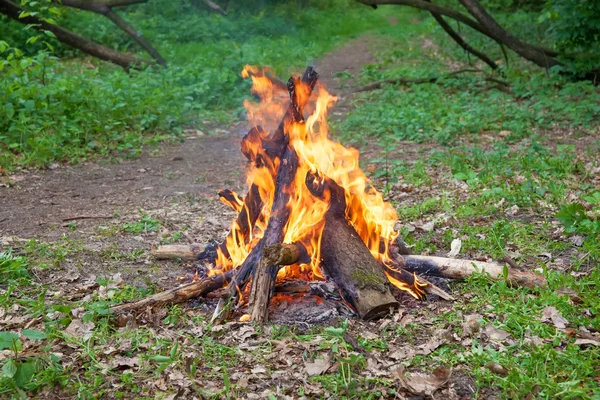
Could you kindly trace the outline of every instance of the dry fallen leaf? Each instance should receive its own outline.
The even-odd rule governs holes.
[[[319,375],[325,372],[329,369],[331,365],[329,359],[315,359],[314,362],[305,362],[305,368],[307,373],[309,377],[312,376]]]
[[[463,330],[462,337],[469,336],[476,334],[481,328],[481,324],[479,321],[482,315],[478,314],[471,314],[465,316],[465,319],[462,325],[462,332]]]
[[[568,322],[556,308],[552,306],[548,306],[543,309],[541,321],[544,322],[552,322],[554,326],[558,329],[564,329],[568,326]]]
[[[489,324],[483,329],[483,333],[492,341],[498,341],[500,342],[505,340],[510,337],[509,333],[501,329],[497,328],[490,324]]]
[[[138,357],[125,357],[117,355],[114,359],[110,361],[110,365],[111,369],[123,370],[138,366],[139,365],[139,361]]]
[[[488,369],[495,374],[501,376],[506,376],[508,375],[510,371],[505,367],[500,364],[496,363],[490,363],[484,367]]]
[[[582,246],[585,241],[585,237],[581,235],[575,235],[577,236],[573,236],[570,240],[575,246],[580,247]]]
[[[261,365],[258,365],[250,370],[254,374],[261,374],[266,373],[266,369],[265,367]]]
[[[420,225],[416,225],[417,228],[421,229],[426,232],[430,232],[434,230],[435,225],[433,221],[431,221]]]
[[[95,324],[92,322],[88,322],[84,323],[79,319],[73,319],[69,325],[64,332],[72,336],[84,338],[82,340],[86,341],[91,338]]]
[[[399,380],[402,387],[412,394],[420,396],[432,396],[434,392],[444,386],[448,381],[453,370],[442,367],[438,368],[431,373],[416,373],[406,374],[402,366],[394,373]]]
[[[449,253],[446,255],[450,258],[454,258],[458,255],[460,251],[462,246],[462,240],[457,238],[452,241],[451,245],[451,249]]]

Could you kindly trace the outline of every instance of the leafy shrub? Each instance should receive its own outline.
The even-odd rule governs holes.
[[[167,69],[126,72],[113,66],[91,60],[83,62],[58,59],[54,55],[78,54],[51,40],[37,41],[24,46],[29,52],[13,47],[13,43],[0,41],[0,164],[9,169],[17,165],[40,166],[57,161],[82,161],[91,156],[137,155],[144,145],[169,137],[179,138],[182,128],[198,126],[205,121],[228,121],[238,118],[242,110],[242,99],[247,95],[249,83],[242,80],[239,73],[245,64],[271,65],[278,74],[286,75],[299,71],[333,46],[357,33],[376,27],[380,19],[366,16],[357,5],[346,9],[325,9],[272,6],[253,13],[243,9],[226,17],[202,11],[187,12],[178,5],[155,4],[151,3],[117,11],[129,19],[153,43],[170,63]],[[91,13],[69,9],[60,21],[78,33],[101,41],[117,49],[136,50],[129,39],[105,18]],[[56,45],[55,52],[52,57],[47,51]],[[10,29],[22,29],[21,25],[11,24]]]
[[[600,71],[600,2],[596,1],[562,0],[551,0],[546,3],[545,11],[539,17],[538,21],[542,22],[547,20],[551,22],[548,32],[553,36],[557,49],[568,56],[562,61],[568,62],[566,68],[569,72],[577,73],[593,70]]]
[[[600,235],[600,220],[591,216],[586,209],[581,203],[570,203],[562,206],[556,216],[556,218],[564,224],[566,233],[575,233],[596,236]],[[597,211],[600,212],[600,192],[596,192],[591,195],[582,197],[587,202],[595,206]]]

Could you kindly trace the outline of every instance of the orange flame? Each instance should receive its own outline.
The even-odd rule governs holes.
[[[346,217],[370,251],[381,262],[390,261],[387,245],[396,239],[398,233],[393,229],[397,216],[393,206],[384,201],[382,194],[371,186],[368,179],[359,166],[359,150],[348,148],[329,138],[329,129],[327,121],[327,113],[337,100],[319,83],[313,95],[316,99],[309,115],[305,123],[289,123],[283,129],[289,140],[289,144],[299,156],[299,166],[295,178],[295,184],[288,187],[289,201],[287,205],[290,215],[285,231],[284,243],[301,242],[306,248],[311,258],[310,265],[291,266],[279,270],[282,276],[312,271],[313,278],[322,278],[320,267],[320,244],[325,214],[329,208],[329,203],[311,195],[303,180],[309,171],[317,171],[330,178],[346,190]],[[239,267],[266,230],[275,190],[275,176],[280,160],[270,158],[262,147],[264,140],[275,131],[289,104],[289,99],[284,91],[274,85],[266,74],[268,70],[246,65],[241,75],[252,80],[252,92],[260,96],[260,103],[244,101],[251,127],[255,129],[255,136],[244,143],[242,151],[263,162],[250,165],[247,176],[247,186],[257,185],[263,205],[261,216],[247,236],[243,234],[239,225],[234,221],[226,245],[228,256],[219,251],[216,265],[223,270]],[[297,96],[308,97],[310,89],[299,80],[295,80]],[[405,284],[388,276],[390,282],[400,289],[407,290],[417,297]],[[235,201],[231,206],[248,207],[242,202]]]

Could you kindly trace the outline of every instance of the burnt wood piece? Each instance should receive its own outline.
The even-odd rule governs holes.
[[[238,234],[242,236],[244,243],[248,243],[250,240],[251,234],[260,215],[264,204],[260,194],[258,186],[253,184],[245,197],[240,211],[236,219],[236,223],[239,228]],[[225,239],[218,247],[225,257],[229,257],[229,252],[226,246],[226,244],[231,237],[235,234],[235,230],[231,230]],[[230,196],[226,191],[220,191],[218,195]]]
[[[265,166],[275,172],[275,160],[280,159],[280,166],[291,163],[295,165],[294,174],[285,179],[279,177],[281,168],[278,169],[274,177],[276,181],[276,192],[272,210],[272,216],[276,210],[284,207],[290,197],[286,195],[285,203],[281,204],[282,200],[277,201],[281,188],[286,186],[279,186],[277,182],[293,181],[298,160],[295,154],[291,155],[287,150],[289,138],[285,133],[285,126],[292,122],[302,122],[296,119],[298,111],[303,109],[318,79],[318,74],[310,65],[301,78],[302,85],[298,85],[296,80],[292,77],[288,82],[288,89],[290,97],[290,104],[277,130],[269,137],[261,127],[254,127],[244,137],[241,142],[242,153],[258,166]],[[244,237],[248,239],[264,205],[256,185],[252,185],[249,192],[244,201],[247,207],[243,207],[236,221]],[[240,268],[236,277],[228,292],[230,296],[235,296],[239,288],[244,286],[260,259],[264,245],[262,239],[252,250]],[[227,239],[218,246],[222,253],[228,258],[229,253],[226,247]],[[283,237],[281,232],[281,239],[276,237],[268,244],[282,243]],[[270,228],[271,224],[271,219],[266,229],[270,231],[276,231],[275,227]],[[287,218],[281,227],[281,231],[287,222]],[[303,87],[297,90],[296,86]],[[298,90],[305,91],[299,94]],[[231,231],[228,236],[234,235]]]
[[[302,84],[298,84],[299,81],[293,77],[288,81],[287,86],[290,98],[290,104],[284,115],[282,120],[277,129],[270,136],[260,127],[254,127],[249,132],[242,140],[241,145],[243,154],[251,161],[256,162],[260,167],[264,161],[268,160],[272,163],[276,159],[282,159],[284,151],[288,144],[289,138],[285,132],[286,125],[292,122],[304,122],[302,112],[315,86],[318,79],[318,74],[312,67],[308,67],[303,75],[301,80]],[[257,150],[257,144],[259,144],[262,150]]]
[[[322,266],[324,274],[338,286],[345,300],[355,308],[361,318],[366,320],[375,319],[383,316],[399,306],[390,289],[390,282],[384,273],[381,265],[373,256],[354,229],[347,221],[345,217],[346,202],[344,189],[332,180],[326,177],[309,172],[306,177],[306,185],[310,192],[315,196],[329,202],[330,206],[325,216],[325,223],[322,234],[321,245]]]
[[[226,272],[210,276],[183,286],[158,293],[138,301],[115,306],[110,309],[116,315],[135,312],[141,312],[149,308],[181,303],[195,297],[203,295],[221,288],[227,284],[234,274],[234,269]]]
[[[306,250],[302,251],[303,245],[294,243],[290,244],[283,244],[279,243],[264,248],[262,258],[255,271],[252,283],[249,305],[251,309],[251,320],[258,322],[266,322],[268,318],[268,305],[274,289],[275,281],[272,276],[277,274],[281,266],[297,263],[303,251],[306,254]]]
[[[294,150],[288,146],[289,137],[285,132],[285,125],[294,122],[300,122],[293,120],[295,113],[292,109],[302,109],[304,105],[300,103],[307,101],[311,92],[305,93],[298,99],[293,78],[289,79],[288,86],[290,97],[290,105],[279,127],[270,139],[274,143],[284,144],[280,149],[279,157],[280,161],[275,181],[275,193],[268,224],[263,237],[251,251],[235,276],[232,283],[229,287],[227,295],[234,298],[245,285],[261,259],[263,250],[267,246],[283,242],[284,229],[289,217],[289,211],[286,206],[289,199],[289,192],[293,185],[298,165],[298,157]],[[302,78],[303,86],[312,91],[318,79],[318,75],[312,67],[308,67]],[[276,272],[272,279],[276,277]]]
[[[548,283],[543,276],[532,271],[520,270],[499,263],[447,258],[430,256],[407,255],[402,257],[398,262],[403,264],[405,269],[409,271],[424,275],[436,276],[454,279],[463,279],[476,273],[484,273],[489,274],[492,279],[503,279],[506,271],[506,279],[510,283],[531,288],[540,287],[545,287]]]
[[[221,201],[230,207],[235,211],[239,213],[243,207],[244,203],[237,193],[229,189],[225,189],[223,190],[219,190],[218,194]]]

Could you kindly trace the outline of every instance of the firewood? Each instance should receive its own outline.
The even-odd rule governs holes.
[[[344,189],[332,180],[309,172],[305,182],[310,192],[315,196],[322,199],[329,199],[330,206],[325,216],[325,222],[322,234],[321,245],[322,268],[326,277],[336,283],[346,301],[354,307],[361,318],[368,320],[377,318],[388,313],[399,306],[390,289],[390,283],[383,270],[381,265],[373,256],[354,229],[345,218],[345,210],[346,206]]]
[[[406,285],[407,289],[419,296],[423,294],[437,295],[439,297],[445,300],[454,301],[454,297],[421,276],[415,277],[414,273],[411,273],[402,268],[398,264],[400,263],[395,263],[394,267],[384,264],[386,274],[392,278]]]
[[[437,276],[454,279],[463,279],[476,273],[484,273],[489,274],[492,279],[502,279],[506,276],[507,281],[513,284],[532,288],[539,287],[544,287],[548,284],[543,276],[532,271],[520,270],[494,262],[486,262],[429,256],[407,255],[400,261],[406,270],[420,274],[425,275]]]
[[[200,253],[206,248],[203,244],[193,243],[189,245],[182,245],[178,244],[166,245],[156,247],[152,246],[151,252],[153,256],[157,259],[174,259],[191,260],[195,260]]]
[[[279,127],[269,140],[273,143],[279,143],[284,144],[279,150],[278,158],[280,159],[276,177],[275,194],[268,224],[263,237],[251,251],[244,262],[240,267],[228,291],[229,297],[237,297],[237,293],[245,285],[259,263],[264,247],[283,242],[283,231],[289,216],[289,211],[286,206],[289,199],[289,189],[293,184],[298,165],[298,157],[293,149],[286,145],[289,139],[284,130],[285,125],[292,121],[298,122],[297,118],[298,110],[302,110],[304,105],[300,101],[307,101],[309,96],[303,96],[299,99],[296,95],[295,80],[291,78],[288,85],[291,100],[290,105]],[[318,74],[309,66],[303,76],[302,81],[311,92],[318,78]]]
[[[236,226],[239,227],[239,235],[244,238],[244,243],[248,243],[251,237],[250,233],[252,232],[259,217],[264,204],[259,192],[258,186],[254,185],[251,185],[250,189],[244,198],[242,206],[236,219]],[[229,252],[226,245],[230,237],[236,234],[232,229],[222,243],[218,246],[224,256],[229,258]],[[220,191],[219,193],[220,197],[226,201],[231,197],[231,200],[234,201],[230,191]]]
[[[297,262],[302,252],[302,245],[294,243],[292,244],[281,244],[279,243],[265,248],[260,262],[256,269],[252,283],[249,307],[252,309],[251,314],[251,321],[264,322],[268,319],[268,306],[275,284],[275,279],[271,278],[277,275],[280,266],[293,264]]]
[[[231,270],[226,272],[213,275],[185,285],[155,294],[151,296],[135,302],[114,306],[111,310],[116,315],[135,312],[141,312],[149,308],[181,303],[195,297],[201,296],[221,288],[226,285],[233,275],[234,271]]]

